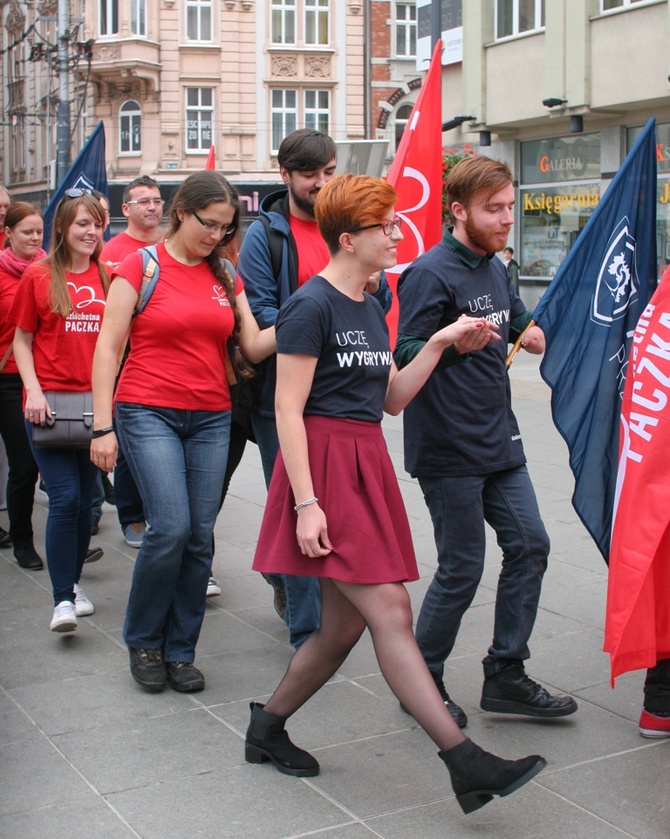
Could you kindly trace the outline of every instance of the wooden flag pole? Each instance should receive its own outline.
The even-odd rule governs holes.
[[[519,336],[512,348],[507,355],[505,363],[507,367],[510,367],[515,357],[519,351],[521,347],[521,343],[524,336],[528,330],[532,327],[536,325],[534,320],[531,319],[528,325]]]

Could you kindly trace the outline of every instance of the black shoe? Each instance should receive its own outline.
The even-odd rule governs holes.
[[[4,528],[0,527],[0,548],[11,547],[13,543],[10,535]]]
[[[525,672],[523,661],[510,661],[500,672],[485,677],[480,705],[483,710],[499,713],[517,714],[536,717],[552,718],[566,716],[576,712],[578,705],[571,696],[553,696],[543,687],[529,678]]]
[[[97,561],[101,559],[104,555],[104,550],[100,547],[96,547],[87,550],[84,561],[86,563],[92,563]]]
[[[203,673],[199,670],[190,662],[165,662],[168,683],[173,690],[181,692],[195,692],[203,690],[205,686],[205,678]]]
[[[167,684],[167,676],[165,663],[163,662],[161,650],[157,649],[139,649],[129,648],[131,674],[137,683],[150,692],[161,692]]]
[[[91,524],[91,535],[97,535],[99,531],[99,524],[101,516],[93,516]]]
[[[437,688],[445,704],[457,726],[462,729],[467,726],[468,719],[466,714],[461,707],[456,704],[450,697],[446,689],[442,679],[431,672]],[[407,708],[400,702],[400,707],[403,712],[410,714]]]
[[[465,814],[475,811],[491,801],[494,795],[507,796],[521,787],[534,777],[547,765],[545,759],[537,754],[516,760],[506,760],[483,750],[469,739],[465,739],[461,744],[446,751],[441,751],[437,754],[446,764],[450,774],[452,786],[459,804]]]
[[[311,777],[319,774],[319,765],[314,757],[291,742],[284,728],[286,719],[266,712],[262,704],[251,702],[250,706],[251,710],[251,720],[247,731],[245,745],[245,759],[249,762],[258,764],[270,759],[281,773],[298,777]]]
[[[108,476],[107,473],[103,473],[102,478],[102,482],[103,488],[105,495],[105,501],[112,506],[116,506],[115,493],[115,489]]]
[[[14,555],[20,567],[29,570],[42,570],[44,566],[43,560],[36,551],[33,544],[26,544],[26,545],[14,547]]]

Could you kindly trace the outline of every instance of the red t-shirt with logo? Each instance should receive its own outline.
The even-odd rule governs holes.
[[[131,349],[123,369],[115,395],[115,401],[186,410],[230,411],[231,403],[226,370],[226,343],[233,331],[234,315],[225,291],[205,261],[195,266],[186,266],[175,260],[162,243],[157,245],[160,274],[146,307],[133,319],[130,340]],[[142,254],[133,253],[112,273],[114,283],[118,277],[125,278],[139,294],[143,275]],[[242,282],[236,276],[236,295],[243,290]]]
[[[96,262],[92,262],[87,270],[81,273],[66,272],[68,292],[74,309],[66,318],[51,311],[51,266],[42,262],[28,267],[21,278],[7,320],[33,335],[32,350],[36,375],[42,390],[71,391],[91,391],[92,360],[105,308],[105,295]]]
[[[310,222],[299,219],[291,215],[290,220],[291,229],[296,245],[298,257],[298,286],[300,286],[312,277],[320,273],[329,262],[330,256],[327,246],[320,233],[316,222]]]
[[[0,267],[0,362],[14,339],[15,325],[6,320],[21,278],[7,271]],[[9,356],[2,370],[2,374],[18,374],[18,369],[12,352]]]

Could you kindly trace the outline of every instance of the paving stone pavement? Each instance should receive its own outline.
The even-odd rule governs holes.
[[[282,676],[291,654],[286,630],[272,609],[272,590],[250,567],[266,494],[256,446],[249,445],[217,524],[214,572],[224,593],[209,601],[196,660],[208,678],[205,692],[190,696],[176,693],[146,694],[131,680],[122,634],[123,615],[136,551],[125,544],[113,508],[106,506],[99,533],[91,542],[105,547],[104,559],[85,568],[82,584],[97,609],[69,636],[49,632],[50,590],[47,572],[22,571],[8,549],[0,552],[0,834],[5,839],[56,839],[84,835],[98,839],[212,837],[227,839],[283,839],[318,836],[322,839],[403,839],[571,837],[593,839],[670,837],[670,742],[641,739],[637,727],[642,695],[642,673],[627,674],[611,691],[607,658],[602,651],[607,568],[570,505],[572,486],[565,446],[550,420],[549,391],[539,377],[537,359],[521,354],[512,369],[514,400],[541,509],[554,546],[531,645],[530,675],[553,691],[571,693],[580,705],[575,716],[553,721],[498,716],[480,711],[481,661],[490,641],[499,553],[491,534],[487,566],[476,600],[466,616],[446,673],[447,688],[469,715],[468,733],[484,747],[511,758],[538,751],[548,759],[548,767],[523,789],[466,817],[459,809],[435,746],[399,706],[382,678],[367,633],[338,673],[288,724],[292,738],[319,758],[322,773],[314,779],[296,779],[279,774],[270,764],[250,765],[244,762],[243,741],[251,700],[264,701]],[[383,425],[408,508],[422,577],[409,588],[416,613],[434,567],[435,553],[429,518],[417,484],[402,471],[402,418],[386,418]],[[38,547],[42,550],[47,506],[38,492],[35,519]]]

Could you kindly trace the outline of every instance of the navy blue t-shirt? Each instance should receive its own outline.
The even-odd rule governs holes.
[[[318,358],[312,387],[303,413],[308,414],[373,422],[381,422],[392,360],[387,327],[383,311],[376,299],[364,292],[363,301],[356,301],[336,289],[318,274],[302,286],[281,307],[276,323],[277,353],[310,355]]]
[[[404,436],[405,468],[412,475],[449,476],[483,475],[525,464],[521,435],[511,407],[511,391],[505,362],[511,320],[525,312],[525,306],[517,295],[502,262],[497,258],[478,257],[470,251],[460,256],[452,247],[458,247],[449,233],[445,239],[414,261],[401,277],[398,288],[399,310],[399,334],[426,340],[440,328],[454,322],[463,314],[473,317],[484,317],[499,325],[502,341],[488,344],[483,350],[472,353],[467,361],[436,369],[421,390],[404,410]]]

